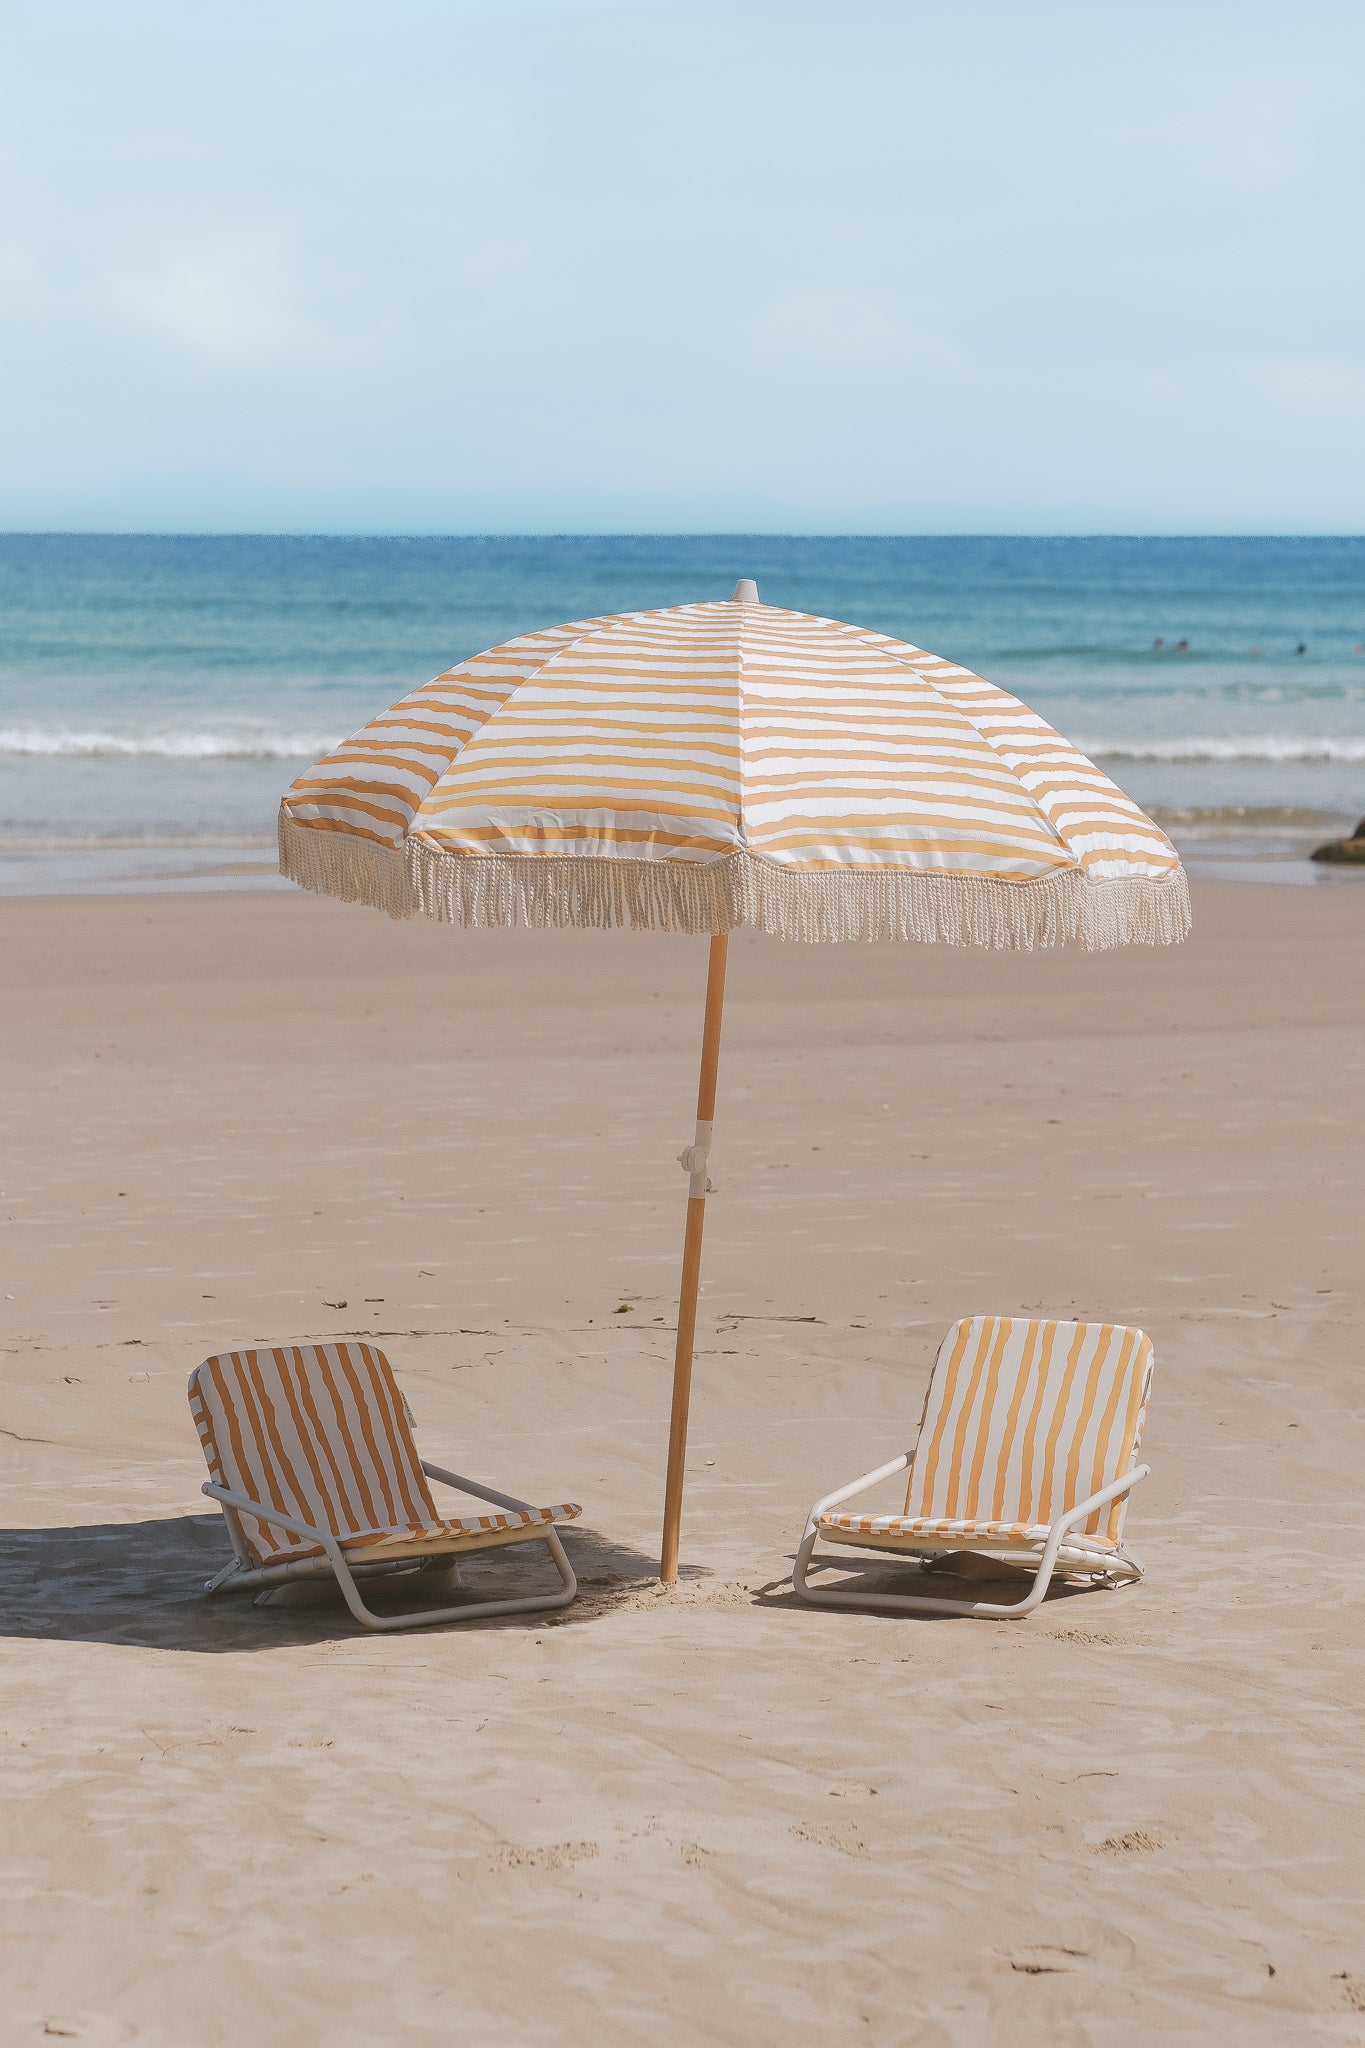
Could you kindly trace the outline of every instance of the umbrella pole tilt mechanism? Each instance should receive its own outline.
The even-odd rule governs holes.
[[[680,1154],[680,1162],[690,1176],[679,1301],[661,1560],[661,1580],[668,1585],[677,1580],[681,1508],[685,1471],[689,1404],[708,1177],[707,1173],[716,1090],[728,945],[726,934],[711,938],[705,1004],[695,1143]]]

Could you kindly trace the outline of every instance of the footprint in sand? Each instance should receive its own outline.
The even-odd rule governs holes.
[[[841,1854],[856,1857],[869,1854],[867,1842],[852,1829],[815,1825],[794,1824],[790,1831],[797,1839],[837,1850]]]
[[[523,1846],[503,1844],[496,1853],[491,1867],[495,1869],[523,1869],[556,1871],[588,1859],[596,1858],[600,1853],[600,1845],[592,1841],[570,1841],[554,1844]]]
[[[84,2048],[116,2048],[135,2039],[135,2031],[131,2024],[109,2016],[93,2014],[75,2014],[47,2018],[38,2026],[37,2039],[67,2040],[84,2044]]]
[[[1073,1972],[1079,1962],[1088,1959],[1089,1952],[1061,1945],[1027,1945],[1005,1953],[1005,1958],[1013,1972],[1030,1975],[1061,1974]]]
[[[1365,1978],[1348,1972],[1337,1973],[1334,1981],[1337,1991],[1337,2002],[1340,2009],[1354,2013],[1365,2014]]]

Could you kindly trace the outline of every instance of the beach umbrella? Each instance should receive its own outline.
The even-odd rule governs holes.
[[[1157,827],[1090,762],[1020,701],[953,662],[873,630],[763,604],[747,579],[728,600],[598,617],[527,634],[460,663],[383,712],[292,784],[280,806],[280,869],[305,887],[407,917],[417,913],[464,926],[631,927],[710,935],[696,1132],[680,1158],[689,1180],[665,1497],[661,1576],[676,1578],[693,1350],[729,930],[746,924],[784,940],[913,940],[1022,949],[1073,941],[1091,949],[1178,941],[1189,929],[1188,886],[1176,852]]]

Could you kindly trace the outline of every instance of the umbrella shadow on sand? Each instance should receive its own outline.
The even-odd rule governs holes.
[[[257,1651],[365,1633],[349,1615],[333,1580],[303,1581],[275,1590],[257,1607],[248,1593],[204,1599],[202,1586],[227,1560],[222,1520],[215,1514],[90,1525],[0,1530],[0,1638],[101,1643],[212,1654]],[[658,1558],[579,1528],[566,1537],[566,1547],[580,1584],[578,1598],[565,1609],[452,1624],[459,1632],[560,1627],[655,1602]],[[525,1592],[558,1583],[547,1558],[526,1556],[544,1547],[525,1544],[516,1556],[481,1552],[461,1560],[457,1584],[447,1568],[368,1582],[366,1597],[381,1614],[429,1606],[436,1588],[443,1602],[494,1597],[495,1588]],[[684,1568],[684,1580],[707,1575]]]

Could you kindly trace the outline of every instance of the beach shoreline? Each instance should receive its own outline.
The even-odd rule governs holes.
[[[8,535],[0,548],[0,895],[228,888],[234,869],[267,889],[280,793],[341,739],[441,671],[514,636],[569,620],[725,598],[739,577],[754,578],[767,604],[868,627],[951,658],[1021,699],[1094,762],[1171,838],[1187,865],[1265,860],[1268,879],[1297,880],[1313,847],[1344,835],[1365,810],[1365,619],[1360,613],[1365,540],[716,535],[376,538],[239,535]]]
[[[279,873],[274,839],[257,834],[223,843],[208,841],[135,842],[106,846],[8,846],[0,839],[0,901],[55,897],[75,898],[129,895],[249,893],[285,891],[297,886]],[[1183,849],[1183,865],[1195,881],[1305,887],[1328,886],[1360,880],[1349,871],[1314,863],[1307,846],[1261,854]],[[1353,822],[1344,815],[1326,821],[1311,838],[1344,837]]]
[[[1195,877],[1193,937],[1181,948],[1096,955],[732,942],[679,1589],[660,1594],[656,1566],[684,1178],[673,1161],[691,1126],[706,942],[654,934],[458,932],[274,890],[3,899],[5,1114],[0,1719],[10,1763],[2,2019],[10,2036],[191,2047],[365,2041],[784,2043],[800,2027],[837,2041],[1365,2042],[1354,1652],[1340,1611],[1358,1571],[1346,1541],[1360,1473],[1359,1150],[1365,1107],[1359,1000],[1365,893]],[[1109,1317],[1150,1331],[1157,1375],[1129,1534],[1149,1578],[1131,1593],[1065,1593],[1017,1625],[812,1612],[790,1598],[790,1558],[810,1499],[903,1447],[943,1330],[973,1311]],[[584,1591],[565,1615],[368,1640],[336,1604],[264,1609],[196,1597],[225,1552],[184,1397],[187,1372],[212,1349],[370,1333],[412,1401],[423,1453],[529,1497],[585,1504],[567,1539]]]

